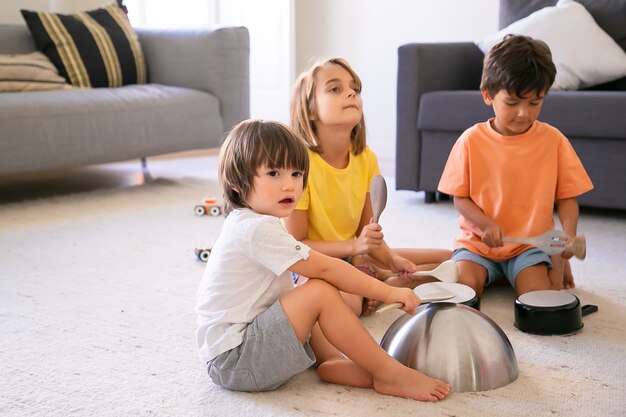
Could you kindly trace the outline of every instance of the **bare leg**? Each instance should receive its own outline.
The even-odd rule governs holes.
[[[483,266],[471,261],[462,260],[457,262],[457,264],[459,271],[459,278],[458,282],[469,286],[475,291],[478,296],[482,294],[487,277],[487,270]]]
[[[437,249],[412,249],[401,248],[391,250],[414,263],[420,271],[424,271],[433,269],[443,262],[450,259],[452,254],[451,250]],[[362,256],[353,258],[353,264],[357,265],[360,262],[366,262],[375,268],[379,279],[384,280],[394,274],[388,268],[388,266],[382,264],[367,254]],[[358,258],[362,258],[359,262]]]
[[[515,282],[515,288],[518,296],[525,293],[532,291],[556,289],[562,289],[562,280],[558,288],[557,288],[555,283],[552,282],[550,277],[549,277],[547,264],[540,264],[534,265],[524,269],[518,273]]]
[[[347,380],[351,381],[353,377],[346,377],[346,374],[361,374],[365,372],[372,376],[372,386],[379,393],[425,401],[437,401],[449,395],[449,385],[441,381],[429,377],[416,370],[406,367],[388,355],[370,335],[351,309],[343,301],[337,289],[323,281],[311,279],[281,298],[281,303],[298,339],[304,343],[315,324],[319,323],[320,328],[327,340],[350,359],[354,365],[341,360],[331,360],[320,365],[320,376],[333,383],[341,383]]]
[[[343,298],[345,303],[349,306],[357,317],[360,317],[362,313],[362,309],[364,297],[353,294],[342,292],[340,292]]]
[[[565,288],[565,274],[566,264],[569,265],[569,261],[565,259],[559,254],[551,256],[552,268],[548,269],[547,272],[551,286],[550,289],[559,290]],[[571,275],[571,269],[570,272]]]
[[[318,375],[322,380],[343,385],[347,385],[364,388],[371,388],[373,385],[372,375],[346,357],[325,338],[317,322],[311,332],[310,344],[315,354]]]
[[[392,249],[392,250],[401,256],[409,260],[418,266],[425,264],[435,264],[434,267],[445,261],[450,259],[452,255],[452,251],[445,249],[418,249],[402,248]],[[432,268],[427,268],[427,270]]]
[[[571,289],[575,288],[575,284],[573,275],[569,259],[564,259],[563,283],[563,288],[567,289]]]

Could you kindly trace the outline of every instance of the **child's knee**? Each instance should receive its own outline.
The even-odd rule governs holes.
[[[320,302],[327,300],[340,299],[341,297],[339,290],[337,288],[323,280],[319,279],[309,279],[306,283],[301,286],[306,286],[308,295],[310,297],[311,301]]]

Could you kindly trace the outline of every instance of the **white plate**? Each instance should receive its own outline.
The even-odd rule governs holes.
[[[576,297],[567,290],[540,290],[538,291],[532,291],[521,295],[517,298],[523,304],[534,307],[555,307],[568,305],[576,300]]]
[[[476,295],[475,291],[470,287],[466,285],[458,283],[430,282],[432,283],[425,283],[418,286],[414,290],[418,297],[423,298],[431,294],[443,292],[451,292],[456,296],[448,300],[434,301],[432,302],[442,302],[463,303],[473,299]]]

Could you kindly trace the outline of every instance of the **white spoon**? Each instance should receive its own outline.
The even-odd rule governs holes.
[[[575,257],[582,260],[586,257],[586,240],[583,234],[575,237],[572,242],[568,242],[569,237],[565,232],[558,230],[552,230],[537,236],[525,238],[519,238],[506,236],[501,240],[505,242],[525,244],[534,246],[550,255],[561,253],[567,249],[571,250],[574,254]]]
[[[451,260],[446,260],[434,269],[429,271],[418,271],[411,274],[416,277],[421,276],[432,276],[436,278],[440,281],[448,283],[454,283],[458,281],[458,277],[459,273],[457,265],[455,261]]]
[[[422,304],[427,303],[434,301],[438,301],[450,299],[455,297],[455,294],[450,292],[440,292],[438,293],[433,293],[420,299]],[[392,303],[378,309],[375,313],[381,313],[393,309],[400,307],[404,304],[400,303]]]

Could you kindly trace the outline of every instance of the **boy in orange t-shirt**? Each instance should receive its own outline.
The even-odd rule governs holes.
[[[537,120],[544,98],[552,84],[556,73],[549,48],[544,42],[523,36],[507,35],[502,41],[494,46],[485,57],[480,91],[486,104],[493,107],[495,117],[467,129],[456,142],[450,154],[438,187],[439,191],[454,196],[454,204],[460,214],[459,223],[462,232],[457,238],[452,259],[456,261],[460,272],[459,282],[470,286],[480,295],[483,288],[502,276],[506,277],[519,295],[530,291],[562,288],[573,286],[573,280],[563,279],[572,253],[568,251],[551,257],[535,247],[503,242],[503,236],[526,237],[535,236],[554,229],[553,211],[556,199],[556,210],[564,232],[572,239],[576,234],[579,211],[576,197],[592,189],[593,185],[569,141],[558,129]]]

